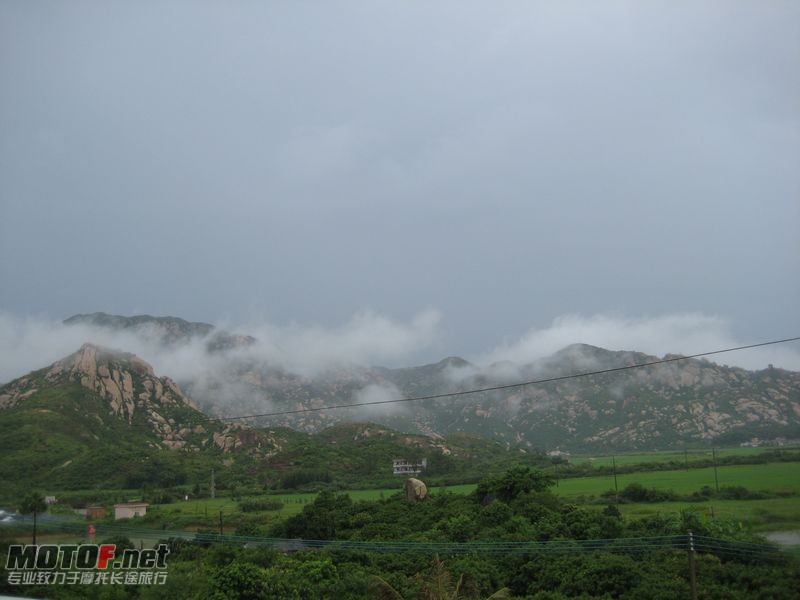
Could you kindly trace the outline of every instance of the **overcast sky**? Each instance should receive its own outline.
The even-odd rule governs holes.
[[[560,341],[647,345],[648,336],[659,336],[665,353],[714,350],[703,343],[752,342],[800,334],[800,4],[794,1],[542,2],[38,2],[0,1],[0,309],[8,319],[32,315],[56,321],[78,312],[173,315],[193,320],[339,332],[366,317],[411,330],[424,323],[421,349],[365,362],[412,362],[443,355],[507,357],[503,350],[529,345],[531,335],[569,325]],[[710,328],[718,337],[680,336],[694,325]],[[637,335],[619,340],[614,324],[633,327]],[[786,366],[800,367],[796,353]]]

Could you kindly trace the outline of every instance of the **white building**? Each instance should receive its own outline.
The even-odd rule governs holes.
[[[547,452],[547,456],[554,457],[562,457],[566,458],[570,456],[570,452],[566,451],[556,450],[552,450]]]
[[[419,461],[415,462],[404,459],[393,459],[393,475],[416,475],[421,473],[427,466],[427,459],[424,458]]]
[[[145,516],[147,507],[150,505],[145,502],[131,502],[127,503],[114,504],[114,516],[115,520],[128,519],[134,517],[141,517]]]

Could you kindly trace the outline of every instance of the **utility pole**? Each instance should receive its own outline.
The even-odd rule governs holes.
[[[223,513],[221,509],[219,512],[219,533],[221,537],[223,534]]]
[[[615,500],[616,504],[619,504],[618,489],[617,476],[616,471],[615,458],[616,457],[612,456],[612,467],[614,482],[615,496]]]
[[[211,499],[215,499],[215,473],[213,467],[211,473],[211,478],[210,493]]]
[[[690,530],[688,533],[688,544],[687,549],[689,568],[690,581],[692,600],[697,600],[698,598],[696,576],[695,551],[693,532]]]
[[[715,482],[715,488],[717,493],[719,493],[719,484],[718,479],[717,466],[716,453],[715,448],[712,448],[712,456],[714,472]]]

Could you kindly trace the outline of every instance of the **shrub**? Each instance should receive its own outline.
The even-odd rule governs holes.
[[[325,470],[317,469],[301,469],[288,474],[281,479],[280,487],[284,489],[295,489],[309,483],[332,483],[332,478],[330,472]]]
[[[276,511],[283,508],[283,503],[276,500],[266,500],[250,499],[239,502],[239,509],[243,512],[270,511]]]

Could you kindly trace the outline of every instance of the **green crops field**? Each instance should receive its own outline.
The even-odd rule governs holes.
[[[743,486],[751,490],[800,493],[800,463],[769,463],[753,465],[735,465],[718,467],[717,472],[720,487],[733,486]],[[638,483],[646,487],[674,491],[681,494],[691,493],[707,486],[715,488],[714,468],[685,470],[639,472],[617,475],[617,484],[620,490],[630,483]],[[610,489],[614,489],[614,477],[610,475],[567,479],[560,480],[555,491],[560,495],[571,497],[582,495],[598,495]]]
[[[796,496],[758,500],[711,500],[707,502],[674,502],[621,504],[620,509],[625,516],[640,517],[657,514],[677,514],[682,510],[691,509],[709,518],[726,519],[749,529],[765,532],[800,528],[800,463],[769,463],[756,465],[737,465],[718,467],[719,487],[742,486],[754,491],[766,491],[776,493],[792,493]],[[619,490],[631,483],[638,483],[646,487],[674,491],[680,494],[688,494],[706,486],[715,487],[713,468],[674,471],[644,472],[616,476]],[[614,487],[613,476],[579,478],[560,481],[556,491],[559,495],[569,498],[596,496]]]
[[[760,532],[800,529],[800,500],[793,498],[779,498],[763,500],[716,500],[698,503],[675,502],[655,503],[636,503],[619,505],[620,511],[627,517],[643,517],[657,514],[666,515],[679,514],[681,510],[692,510],[706,518],[717,519],[726,519],[738,526]]]
[[[690,463],[700,461],[709,461],[713,459],[712,449],[696,449],[683,451],[658,451],[643,453],[621,453],[613,456],[609,455],[574,455],[569,457],[569,462],[575,464],[590,464],[597,467],[602,466],[611,466],[613,461],[619,466],[635,464],[663,462]],[[797,451],[799,447],[790,447],[774,448],[767,447],[763,448],[729,448],[715,450],[718,458],[730,456],[754,456],[766,452],[780,450]]]

